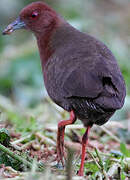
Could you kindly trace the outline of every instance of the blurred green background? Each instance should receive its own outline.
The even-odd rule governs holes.
[[[127,96],[124,108],[120,111],[117,112],[113,118],[116,119],[130,119],[130,62],[130,0],[46,0],[43,2],[46,2],[54,8],[58,12],[68,21],[74,26],[80,30],[88,33],[96,37],[105,43],[112,51],[116,57],[126,82],[127,88]],[[18,107],[30,108],[34,108],[45,101],[44,100],[47,95],[44,87],[38,51],[35,38],[31,33],[24,30],[21,30],[14,33],[10,36],[2,36],[2,33],[0,33],[0,103],[2,103],[2,97],[5,97]],[[18,16],[20,10],[27,4],[34,1],[30,0],[0,0],[0,31],[2,32],[4,28]]]

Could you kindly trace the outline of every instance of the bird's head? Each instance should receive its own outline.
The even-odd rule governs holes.
[[[10,34],[14,31],[18,29],[22,29],[23,28],[28,29],[35,33],[36,35],[39,34],[43,33],[49,30],[55,26],[58,21],[58,16],[54,10],[52,9],[46,4],[42,2],[35,2],[31,4],[30,4],[21,10],[19,17],[12,23],[8,25],[6,29],[3,32],[4,35],[9,34]]]

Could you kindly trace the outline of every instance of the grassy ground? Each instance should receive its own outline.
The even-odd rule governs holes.
[[[34,110],[27,108],[23,110],[18,108],[13,104],[9,100],[2,96],[0,96],[0,108],[2,112],[0,117],[1,123],[0,138],[0,142],[4,145],[0,145],[0,165],[1,163],[0,174],[1,178],[7,179],[9,178],[22,180],[23,179],[27,180],[40,179],[52,180],[64,179],[68,180],[73,179],[81,179],[75,175],[78,171],[80,163],[81,143],[81,138],[85,130],[83,126],[78,122],[74,125],[69,126],[66,128],[65,145],[65,149],[68,154],[68,159],[66,162],[66,167],[58,166],[55,160],[56,156],[56,137],[57,125],[56,127],[57,120],[64,119],[68,118],[68,114],[56,106],[47,98],[39,105]],[[130,178],[130,151],[127,149],[130,149],[130,145],[126,144],[122,137],[126,140],[125,137],[128,136],[127,126],[124,125],[124,122],[110,121],[105,125],[100,127],[94,126],[91,131],[89,139],[89,143],[87,148],[86,155],[84,174],[84,179],[117,179],[126,180]]]

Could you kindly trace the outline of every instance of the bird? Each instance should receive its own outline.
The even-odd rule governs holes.
[[[81,120],[86,130],[82,138],[81,164],[78,173],[79,177],[84,175],[84,164],[86,152],[86,147],[88,143],[88,137],[91,129],[94,124],[101,126],[108,121],[115,111],[123,107],[126,94],[126,88],[124,80],[116,59],[107,46],[102,42],[96,38],[75,28],[71,25],[58,13],[46,3],[39,1],[26,5],[21,11],[17,19],[12,23],[8,25],[3,32],[3,35],[11,34],[14,31],[20,29],[25,29],[30,31],[34,34],[36,38],[40,56],[44,82],[48,94],[53,101],[55,103],[61,107],[66,111],[70,113],[70,118],[67,120],[62,120],[58,123],[57,142],[57,159],[58,163],[62,163],[64,166],[64,140],[65,128],[67,125],[74,124],[77,119]]]

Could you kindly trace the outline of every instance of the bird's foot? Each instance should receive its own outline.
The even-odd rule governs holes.
[[[58,130],[57,143],[57,159],[58,163],[61,162],[64,168],[66,156],[64,149],[64,132],[65,128],[64,127],[60,127]]]
[[[56,159],[59,164],[61,161],[63,168],[65,164],[66,155],[64,151],[64,146],[63,141],[62,144],[61,142],[57,148],[57,155]]]
[[[75,115],[73,111],[71,111],[70,114],[70,119],[68,120],[63,120],[58,123],[58,127],[57,138],[57,159],[58,163],[61,162],[63,166],[65,165],[65,161],[67,156],[66,155],[65,151],[64,150],[64,138],[65,126],[71,124],[73,124],[76,120],[76,119]]]
[[[78,176],[83,176],[83,169],[80,169],[78,172]]]
[[[55,166],[57,169],[62,170],[64,169],[64,165],[63,167],[62,163],[58,162],[57,163]]]

